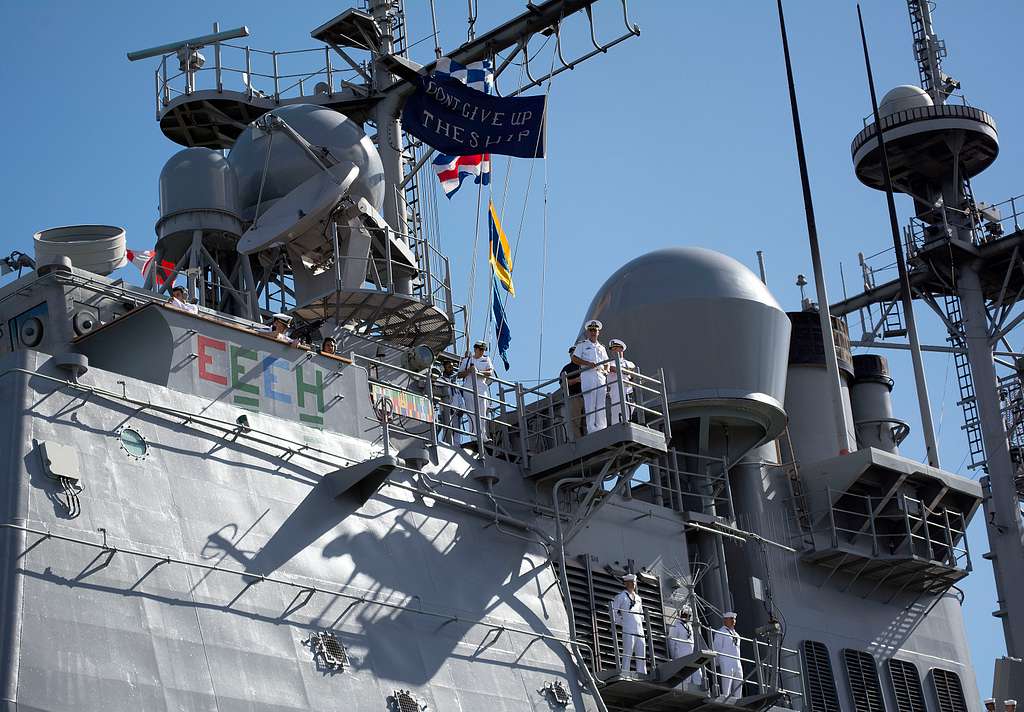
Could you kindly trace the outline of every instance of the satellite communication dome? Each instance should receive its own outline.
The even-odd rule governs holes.
[[[879,105],[879,115],[884,117],[902,111],[933,106],[933,101],[929,94],[922,88],[912,85],[901,85],[892,89],[884,95]]]
[[[378,211],[382,209],[384,196],[384,176],[382,163],[376,148],[357,123],[329,108],[307,104],[296,104],[275,109],[270,113],[284,121],[318,151],[325,147],[329,153],[323,160],[339,178],[345,178],[353,166],[360,170],[349,195],[355,200],[363,198]],[[261,212],[322,170],[295,141],[281,130],[268,134],[251,123],[239,137],[229,153],[228,160],[236,171],[239,183],[239,198],[244,218],[253,219],[258,201]],[[268,146],[271,152],[265,180],[263,174],[267,159]]]
[[[764,284],[751,271],[733,258],[711,250],[694,247],[677,247],[651,252],[624,265],[605,282],[592,301],[583,320],[597,319],[603,322],[602,341],[619,338],[629,344],[628,356],[644,374],[655,376],[662,367],[673,422],[712,413],[740,424],[754,425],[765,440],[775,437],[785,427],[784,401],[790,331],[790,320]]]
[[[218,231],[237,237],[241,232],[237,177],[230,163],[217,151],[208,148],[195,147],[182,150],[175,154],[165,163],[159,178],[160,218],[156,227],[160,240],[187,232],[186,239],[190,243],[192,230]]]

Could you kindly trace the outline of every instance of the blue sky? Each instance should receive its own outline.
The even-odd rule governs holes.
[[[763,0],[668,1],[634,0],[629,7],[643,34],[557,78],[550,93],[547,161],[496,160],[494,198],[504,209],[506,233],[519,243],[515,272],[519,296],[507,306],[513,336],[511,376],[525,380],[557,373],[595,289],[623,262],[657,248],[680,244],[714,247],[756,269],[755,250],[765,250],[770,286],[784,308],[798,308],[797,273],[811,274],[774,1]],[[228,4],[184,0],[175,4],[5,2],[0,13],[5,32],[0,79],[9,106],[4,115],[6,146],[0,184],[6,227],[0,235],[0,252],[31,249],[32,232],[50,226],[96,222],[126,226],[130,247],[151,248],[157,209],[157,178],[164,161],[179,148],[163,137],[154,118],[153,62],[128,63],[124,52],[208,32],[215,19],[224,27],[250,26],[252,47],[281,50],[313,47],[308,32],[345,6],[322,2],[287,4],[262,0]],[[788,21],[822,248],[832,301],[841,296],[840,262],[851,294],[857,289],[857,251],[869,254],[891,246],[884,196],[861,186],[853,176],[848,145],[870,111],[852,1],[788,0]],[[1015,175],[1024,155],[1018,68],[1013,59],[1024,22],[1024,4],[1010,0],[975,2],[940,0],[934,22],[949,51],[944,68],[961,81],[969,102],[992,113],[1000,123],[1001,157],[973,183],[977,197],[993,203],[1024,192]],[[969,533],[975,571],[965,582],[967,625],[982,694],[989,690],[993,658],[1004,653],[1000,625],[990,614],[995,602],[982,517],[977,517]],[[867,0],[864,9],[878,89],[917,81],[905,4],[896,0]],[[966,452],[948,355],[925,356],[944,468],[969,474],[962,466]],[[439,200],[444,249],[453,259],[458,299],[466,303],[474,230],[475,188],[468,184],[453,201]],[[889,352],[895,375],[895,410],[915,428],[903,453],[923,458],[909,360]],[[441,44],[448,51],[466,39],[465,2],[438,0]],[[523,9],[521,2],[482,0],[477,28],[480,33]],[[623,30],[616,0],[600,0],[598,37],[611,38]],[[413,42],[430,32],[426,0],[407,0]],[[918,308],[925,342],[945,343],[939,324]],[[474,336],[480,336],[488,283],[478,277]],[[566,54],[581,43],[585,26],[576,18],[566,23]],[[548,224],[543,308],[540,300],[545,211]],[[434,56],[429,40],[414,46],[413,56],[424,61]],[[898,199],[902,223],[909,216],[909,200]],[[482,250],[478,250],[478,274],[486,274]],[[551,63],[544,55],[534,72]]]

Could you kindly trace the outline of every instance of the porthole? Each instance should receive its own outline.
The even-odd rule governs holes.
[[[149,448],[148,444],[141,434],[135,429],[126,427],[120,430],[118,434],[119,442],[122,449],[130,456],[137,459],[143,459],[148,453]]]

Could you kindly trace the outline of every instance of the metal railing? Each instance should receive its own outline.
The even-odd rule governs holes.
[[[915,217],[911,218],[908,229],[908,255],[912,256],[927,244],[937,239],[952,237],[954,228],[965,229],[970,233],[972,244],[979,246],[1007,235],[1019,232],[1024,221],[1024,195],[1019,195],[995,204],[980,204],[970,205],[965,209],[959,209],[948,206],[937,207],[933,218],[930,223]]]
[[[283,100],[315,95],[319,83],[326,85],[324,93],[329,96],[346,88],[358,93],[366,91],[362,85],[349,80],[370,75],[368,63],[361,63],[360,68],[335,66],[335,58],[329,46],[289,51],[268,51],[227,43],[216,43],[202,49],[212,51],[214,61],[197,66],[194,50],[182,60],[177,53],[164,54],[155,72],[157,118],[174,99],[201,91],[235,91],[246,94],[250,100],[264,98],[279,103]]]
[[[803,697],[799,651],[782,646],[780,642],[737,635],[740,642],[740,656],[718,651],[716,661],[727,659],[740,662],[741,674],[725,672],[720,662],[712,662],[697,669],[701,672],[699,681],[689,677],[686,684],[701,690],[707,695],[717,698],[723,695],[723,681],[728,680],[740,687],[732,691],[729,700],[734,701],[749,694],[763,694],[779,692],[791,703],[793,699]],[[656,654],[658,649],[669,650],[669,636],[654,633],[649,616],[645,610],[644,619],[645,660],[649,671],[673,658]],[[724,635],[707,625],[691,621],[693,633],[693,651],[714,650],[715,635]],[[620,627],[615,621],[614,611],[609,607],[610,628],[607,633],[611,638],[616,664],[620,666],[621,656],[620,638],[622,634]]]
[[[401,408],[388,418],[392,433],[434,445],[444,443],[453,446],[472,445],[480,453],[486,452],[527,466],[530,456],[563,442],[553,434],[565,432],[568,418],[563,412],[555,412],[564,402],[560,389],[565,377],[550,379],[530,388],[495,376],[484,377],[474,372],[459,380],[454,374],[445,377],[432,370],[414,371],[392,362],[352,351],[352,361],[367,368],[371,388],[392,390],[391,399],[407,398],[419,412],[415,417]],[[616,410],[606,401],[605,410],[664,433],[667,439],[671,437],[667,398],[663,382],[633,370],[619,368],[626,379],[616,385],[624,396],[632,385],[634,399],[621,401]],[[674,501],[683,502],[685,497],[695,496],[711,502],[727,503],[731,514],[731,494],[728,490],[727,463],[716,458],[706,458],[711,464],[691,473],[679,468],[677,455],[676,462],[664,465],[676,475],[672,481],[679,487],[664,486],[660,488]],[[611,359],[599,365],[617,363],[621,368],[621,359]],[[699,480],[708,486],[684,485]],[[722,480],[722,487],[709,486]],[[610,387],[606,384],[590,390]]]
[[[631,489],[645,486],[651,489],[650,499],[654,504],[667,507],[680,512],[695,511],[733,521],[735,516],[729,476],[729,458],[720,458],[671,449],[667,453],[648,464],[649,480],[638,479],[635,474],[631,479],[632,488],[626,491],[626,496],[634,496]]]
[[[596,394],[597,406],[603,413],[605,423],[633,422],[664,433],[667,441],[671,439],[671,425],[663,371],[659,369],[657,378],[643,374],[638,370],[623,367],[621,358],[615,356],[594,365],[594,369],[612,369],[623,376],[613,381],[583,388],[581,381],[579,394],[571,394],[567,376],[563,374],[529,387],[519,386],[525,419],[526,448],[530,452],[541,452],[578,439],[586,434],[588,414],[585,405],[588,395]]]
[[[822,528],[816,530],[826,535],[832,549],[855,549],[866,555],[895,559],[917,557],[953,568],[967,571],[971,570],[970,554],[966,536],[966,518],[964,514],[945,507],[929,509],[922,500],[900,494],[890,497],[878,497],[845,493],[833,500],[838,492],[830,488],[826,490],[830,506]]]

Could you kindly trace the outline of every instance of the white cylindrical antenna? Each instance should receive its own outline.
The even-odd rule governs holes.
[[[246,37],[250,34],[246,25],[236,28],[170,43],[147,49],[127,53],[128,61],[134,61],[162,55],[174,52],[186,46],[196,48],[228,40]]]

